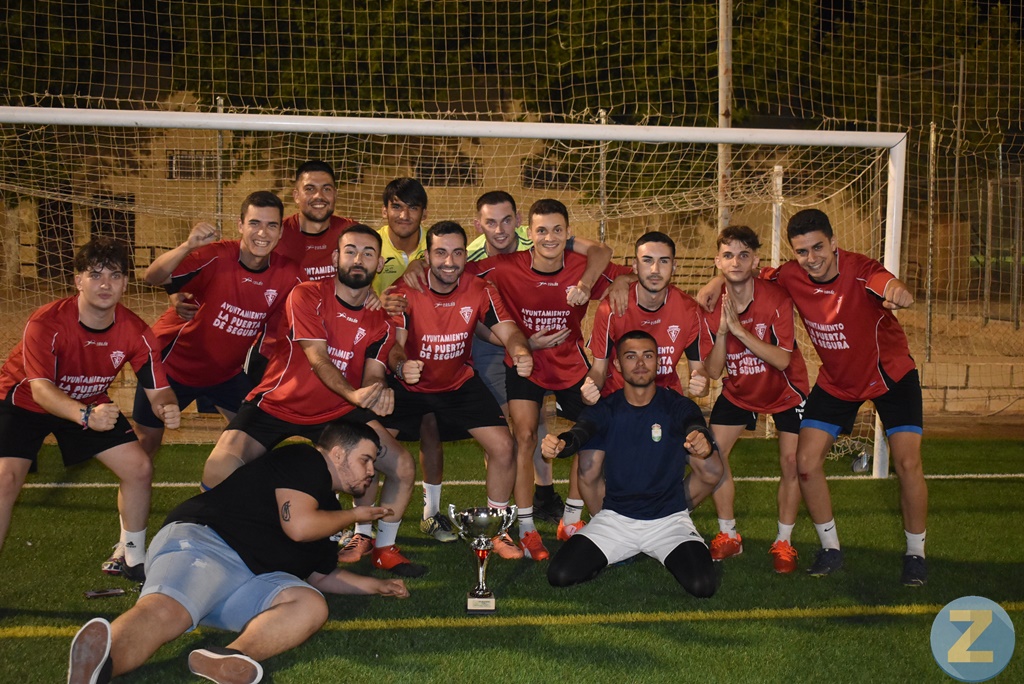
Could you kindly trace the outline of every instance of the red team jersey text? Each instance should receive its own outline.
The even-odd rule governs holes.
[[[336,297],[334,279],[303,283],[296,287],[288,297],[285,312],[289,335],[278,341],[262,381],[247,397],[268,414],[293,424],[312,425],[337,419],[355,408],[323,384],[311,367],[300,342],[306,340],[325,341],[332,361],[352,387],[361,388],[365,361],[370,360],[386,365],[389,352],[395,341],[395,331],[385,311],[349,307]]]
[[[624,386],[621,374],[610,361],[614,354],[614,346],[624,333],[634,330],[642,330],[652,335],[657,342],[659,359],[656,384],[683,394],[684,390],[678,375],[677,368],[687,349],[697,340],[700,325],[699,308],[695,300],[674,286],[669,286],[665,303],[655,311],[644,309],[638,303],[637,289],[640,284],[635,282],[630,287],[628,308],[622,316],[615,316],[608,301],[602,301],[598,307],[590,341],[588,345],[595,359],[609,359],[607,375],[600,395],[607,396]]]
[[[861,401],[876,398],[889,390],[888,382],[898,381],[916,366],[910,355],[906,336],[892,312],[882,306],[882,297],[887,283],[895,277],[876,261],[863,255],[839,249],[836,258],[839,275],[827,283],[814,282],[797,262],[789,262],[763,274],[781,284],[793,300],[822,363],[816,383],[831,395],[847,401]]]
[[[563,259],[563,267],[554,273],[542,273],[533,269],[533,250],[505,254],[466,264],[466,273],[481,275],[497,285],[513,319],[527,338],[542,330],[551,331],[568,328],[570,332],[568,339],[554,347],[533,351],[534,367],[529,381],[545,389],[558,390],[570,387],[583,378],[589,368],[583,345],[581,322],[587,311],[588,305],[570,306],[565,302],[568,289],[578,284],[587,266],[587,258],[573,252],[565,252]],[[599,299],[616,276],[632,272],[628,267],[609,264],[592,288],[591,299]],[[512,361],[506,352],[506,365],[511,367]]]
[[[394,318],[395,325],[409,332],[405,347],[409,360],[422,360],[424,365],[419,382],[405,387],[412,392],[436,393],[457,390],[472,376],[471,352],[476,324],[482,323],[489,328],[500,322],[512,320],[494,284],[469,276],[463,276],[452,293],[441,294],[427,288],[422,292],[417,292],[399,281],[396,293],[407,298],[408,306],[405,313]]]
[[[221,384],[241,372],[246,353],[258,335],[279,313],[289,292],[299,281],[299,264],[272,253],[267,269],[257,272],[248,269],[239,261],[240,247],[238,241],[221,241],[196,250],[189,254],[174,271],[167,291],[192,293],[199,309],[192,321],[184,322],[171,307],[154,324],[153,329],[160,343],[167,372],[175,380],[187,386],[206,387]]]
[[[16,345],[0,371],[0,395],[18,407],[38,413],[48,413],[33,400],[29,382],[39,379],[48,380],[73,399],[87,404],[108,403],[107,390],[125,364],[130,363],[143,387],[150,389],[162,389],[169,386],[157,353],[159,347],[150,329],[138,316],[120,304],[116,306],[114,323],[105,330],[98,331],[87,328],[79,322],[78,297],[74,296],[56,301],[35,311],[27,322],[22,340]]]
[[[733,405],[755,413],[776,414],[800,405],[809,393],[808,377],[805,363],[795,341],[793,303],[784,290],[775,283],[755,279],[753,299],[747,309],[738,315],[742,326],[760,339],[792,353],[786,371],[780,371],[759,358],[734,336],[729,334],[726,343],[726,368],[728,375],[723,381],[723,393]],[[720,296],[712,313],[702,312],[702,325],[700,341],[701,357],[705,358],[711,353],[721,318],[722,300]]]

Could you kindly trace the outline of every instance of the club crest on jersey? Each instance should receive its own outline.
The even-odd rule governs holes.
[[[467,324],[469,323],[472,317],[473,311],[472,307],[467,306],[461,308],[459,312]]]
[[[123,362],[125,358],[125,353],[122,351],[112,351],[110,355],[111,360],[115,368],[120,366]]]
[[[272,305],[276,299],[278,295],[278,291],[275,289],[267,289],[264,293],[268,305]]]
[[[365,337],[366,333],[365,328],[359,327],[356,332],[353,344],[357,344]]]
[[[671,325],[667,327],[667,332],[672,342],[675,343],[678,336],[681,330],[680,326],[675,325]]]
[[[759,339],[763,340],[764,339],[767,328],[766,324],[759,323],[755,325],[755,332]]]
[[[651,437],[654,442],[660,442],[662,438],[662,428],[660,424],[655,423],[651,427]]]

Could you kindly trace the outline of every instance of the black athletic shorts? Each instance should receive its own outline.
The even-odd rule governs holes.
[[[326,425],[334,421],[328,421],[307,425],[294,423],[280,419],[264,411],[253,402],[244,401],[235,416],[229,423],[226,430],[238,430],[248,435],[265,447],[268,451],[289,437],[302,437],[317,443]],[[380,417],[370,411],[360,408],[356,408],[340,418],[358,423],[368,423],[375,420],[380,422]]]
[[[573,386],[559,390],[549,390],[534,383],[527,378],[520,377],[515,368],[506,366],[506,388],[508,400],[527,400],[542,405],[545,396],[549,391],[555,395],[557,415],[572,421],[577,420],[585,405],[582,399],[581,388],[587,375],[582,376]]]
[[[709,424],[714,425],[734,426],[741,425],[747,430],[755,430],[758,414],[740,407],[729,401],[724,393],[719,396],[714,405],[709,420]],[[772,414],[777,431],[798,434],[806,401],[782,412]]]
[[[168,376],[168,383],[177,397],[178,405],[182,410],[201,397],[208,399],[213,405],[236,414],[244,399],[253,388],[251,381],[244,373],[240,372],[226,381],[217,385],[202,387],[184,385]],[[138,385],[136,392],[132,417],[137,424],[152,428],[163,428],[163,422],[153,414],[151,405],[142,386]]]
[[[395,393],[395,410],[390,414],[379,419],[385,428],[399,430],[399,437],[404,440],[418,440],[421,421],[424,415],[433,413],[436,417],[440,434],[443,441],[465,438],[469,430],[482,427],[500,426],[507,429],[508,425],[499,405],[478,375],[474,373],[462,386],[455,390],[437,393],[415,392],[394,380],[390,383]]]
[[[22,458],[32,461],[31,470],[35,470],[40,449],[46,436],[51,433],[56,437],[65,467],[89,460],[98,454],[123,444],[137,442],[137,436],[128,420],[120,413],[112,430],[102,432],[83,428],[80,424],[46,413],[39,413],[15,406],[6,401],[0,402],[0,456]]]
[[[890,388],[886,393],[871,400],[881,420],[887,435],[897,432],[915,432],[921,435],[923,424],[923,401],[918,369],[913,369],[897,382],[887,382]],[[834,437],[852,432],[858,411],[864,401],[847,401],[834,397],[816,384],[808,397],[801,427],[813,427],[829,433]]]

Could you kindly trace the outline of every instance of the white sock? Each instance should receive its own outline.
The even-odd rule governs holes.
[[[780,521],[778,523],[778,531],[776,541],[783,541],[790,542],[792,532],[796,524],[785,524]]]
[[[836,529],[834,518],[826,523],[820,524],[815,523],[815,528],[819,537],[820,542],[823,549],[840,549],[840,546]]]
[[[720,532],[728,534],[732,539],[737,537],[736,523],[735,519],[723,519],[719,518],[718,521]]]
[[[533,506],[519,508],[517,518],[519,525],[519,530],[520,538],[522,538],[528,533],[536,530],[533,518]]]
[[[906,555],[914,555],[922,557],[925,557],[925,552],[924,550],[926,533],[915,534],[905,531],[907,546]]]
[[[372,538],[373,534],[373,527],[372,523],[356,523],[354,527],[354,534],[361,534],[367,537]]]
[[[574,524],[580,522],[584,503],[582,499],[577,499],[567,498],[565,502],[563,514],[562,518],[562,522],[566,525]]]
[[[123,531],[124,546],[125,554],[125,561],[127,565],[134,566],[144,562],[146,551],[145,547],[146,533],[146,527],[139,531]]]
[[[430,484],[423,482],[424,494],[424,502],[423,519],[427,519],[439,512],[441,496],[442,484]]]
[[[378,529],[375,544],[375,548],[383,548],[395,544],[397,537],[397,532],[401,522],[385,522],[381,519],[378,523]]]
[[[487,503],[488,508],[494,508],[500,510],[507,509],[509,505],[509,501],[507,500],[503,502],[498,502],[491,500],[488,496]]]

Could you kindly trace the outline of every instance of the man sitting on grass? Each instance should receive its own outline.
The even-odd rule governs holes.
[[[361,496],[374,478],[374,464],[380,444],[372,427],[338,420],[325,428],[316,448],[303,443],[285,446],[236,470],[221,484],[186,501],[172,511],[151,545],[147,559],[147,581],[135,606],[111,623],[96,617],[81,628],[71,644],[68,683],[98,683],[138,668],[163,645],[199,625],[241,632],[226,648],[209,647],[191,651],[188,661],[191,672],[216,682],[255,683],[262,679],[261,661],[302,644],[326,622],[329,608],[321,592],[408,597],[403,580],[384,580],[361,576],[337,568],[336,545],[329,536],[355,522],[373,521],[393,512],[385,507],[359,507],[343,512],[336,498],[337,491]]]

